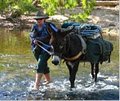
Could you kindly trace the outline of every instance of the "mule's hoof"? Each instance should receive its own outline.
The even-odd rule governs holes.
[[[92,80],[93,79],[96,77],[92,76]]]
[[[71,90],[73,88],[75,88],[75,86],[71,86]]]
[[[95,83],[97,83],[97,79],[95,79]]]

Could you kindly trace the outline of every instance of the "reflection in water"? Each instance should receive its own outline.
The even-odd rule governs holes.
[[[79,100],[118,100],[119,98],[119,81],[118,77],[119,73],[118,68],[119,70],[118,59],[118,38],[116,37],[105,37],[105,39],[107,39],[111,41],[114,45],[114,51],[112,52],[111,63],[103,63],[100,67],[100,72],[98,76],[98,82],[95,84],[91,78],[90,73],[90,65],[87,63],[80,63],[79,69],[77,75],[75,83],[76,86],[77,87],[71,90],[69,87],[70,86],[68,74],[68,70],[64,64],[62,62],[61,67],[58,68],[51,64],[51,60],[49,60],[49,62],[51,69],[52,83],[51,83],[47,85],[42,85],[41,83],[39,91],[31,91],[32,85],[33,87],[35,73],[34,69],[36,62],[30,50],[30,44],[29,35],[27,31],[12,31],[8,32],[4,30],[0,29],[0,100],[27,100],[25,99],[32,100],[38,99],[49,100]]]
[[[28,33],[23,31],[24,32],[18,31],[13,31],[7,32],[2,30],[2,33],[0,30],[0,53],[2,53],[7,54],[5,53],[10,54],[26,54],[30,53],[30,45],[29,36],[28,38],[29,34]]]

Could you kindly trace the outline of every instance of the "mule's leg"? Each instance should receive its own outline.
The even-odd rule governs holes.
[[[96,77],[94,75],[94,65],[95,64],[91,63],[91,72],[92,78]]]
[[[68,66],[69,74],[69,79],[71,84],[71,80],[70,80],[72,73],[72,66],[70,65],[73,65],[68,62],[66,62],[67,68]]]
[[[97,75],[99,71],[99,63],[96,63],[95,66],[95,82],[97,82]]]
[[[75,78],[76,76],[76,74],[78,70],[79,61],[77,61],[73,63],[72,62],[68,62],[67,65],[69,70],[70,76],[69,81],[70,79],[71,87],[72,88],[76,87],[74,85]]]
[[[75,84],[74,83],[76,76],[76,74],[78,70],[78,65],[76,64],[72,69],[70,81],[71,81],[71,88],[75,88]]]

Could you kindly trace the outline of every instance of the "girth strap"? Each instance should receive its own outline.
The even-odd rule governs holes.
[[[76,56],[69,58],[65,57],[64,56],[65,60],[71,61],[75,60],[81,56],[82,54],[81,50]]]
[[[77,35],[81,41],[83,49],[82,48],[82,53],[85,54],[87,47],[87,45],[85,41],[81,36],[82,35],[78,35],[77,33]]]

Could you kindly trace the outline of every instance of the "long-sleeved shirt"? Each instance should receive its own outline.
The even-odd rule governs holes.
[[[34,43],[34,40],[37,40],[42,42],[48,45],[49,45],[49,43],[51,36],[48,32],[46,26],[48,24],[50,24],[51,28],[56,32],[59,30],[55,27],[55,25],[49,22],[45,22],[42,28],[39,28],[37,24],[35,24],[33,25],[30,33],[31,47],[32,52],[33,52],[35,47],[39,47],[40,46],[36,46]],[[43,45],[44,48],[48,50],[51,48]],[[41,53],[44,53],[45,52],[42,48],[41,51]],[[38,43],[40,44],[39,41]]]

